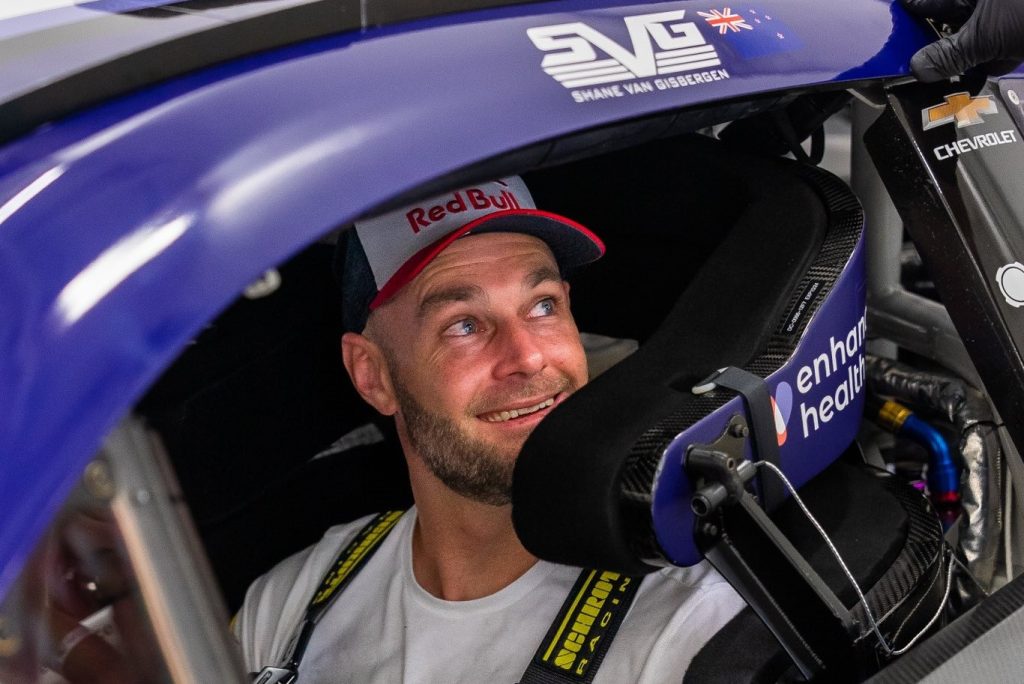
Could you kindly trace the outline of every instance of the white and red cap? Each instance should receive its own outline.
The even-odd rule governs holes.
[[[466,235],[490,232],[512,232],[528,234],[543,240],[550,248],[563,274],[599,258],[605,251],[603,242],[587,228],[565,217],[537,209],[524,181],[516,175],[449,192],[373,218],[356,222],[354,228],[348,232],[344,251],[336,265],[342,287],[345,326],[346,330],[361,331],[371,311],[387,301],[412,280],[441,252],[455,240]]]

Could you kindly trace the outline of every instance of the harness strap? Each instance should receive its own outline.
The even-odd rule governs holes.
[[[607,571],[583,570],[578,578],[522,678],[520,684],[588,684],[592,681],[617,630],[634,599],[641,579]],[[315,627],[328,609],[373,555],[405,511],[387,511],[374,517],[341,552],[314,594],[282,665],[278,667],[267,667],[252,676],[254,684],[292,684],[297,679],[299,667]]]
[[[753,440],[758,459],[769,462],[781,469],[782,465],[780,459],[772,398],[766,382],[757,375],[736,367],[726,367],[714,373],[701,384],[702,388],[711,385],[715,385],[732,390],[742,395],[750,412],[750,425],[753,435]],[[764,508],[769,512],[774,511],[784,500],[786,492],[780,481],[775,478],[760,477],[760,488]]]
[[[339,554],[338,558],[323,578],[308,606],[282,666],[276,667],[266,667],[254,677],[253,684],[292,684],[297,678],[299,666],[316,625],[331,605],[379,548],[381,543],[387,536],[405,511],[386,511],[374,517]]]
[[[562,606],[522,678],[519,684],[589,684],[593,680],[616,633],[635,597],[642,578],[629,576],[609,571],[583,570]]]

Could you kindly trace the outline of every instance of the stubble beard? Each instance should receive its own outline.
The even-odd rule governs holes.
[[[433,412],[423,406],[400,382],[394,381],[396,396],[405,422],[409,441],[430,472],[451,490],[471,500],[494,506],[502,506],[510,503],[514,465],[522,444],[499,445],[473,437],[460,428],[453,419]],[[551,394],[576,388],[567,377],[559,381],[559,389],[552,388]]]

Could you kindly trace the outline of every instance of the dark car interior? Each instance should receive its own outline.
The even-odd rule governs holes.
[[[604,259],[570,278],[574,313],[581,331],[640,342],[629,373],[612,371],[587,387],[575,412],[565,411],[560,427],[578,436],[590,411],[608,412],[602,392],[637,392],[638,411],[623,424],[629,440],[658,420],[643,419],[643,410],[657,411],[658,379],[671,375],[676,386],[688,386],[725,360],[743,367],[762,355],[797,283],[813,260],[829,230],[826,192],[801,178],[797,163],[758,156],[702,135],[688,133],[633,145],[611,145],[600,154],[573,154],[556,164],[540,164],[523,174],[540,207],[577,219],[600,235],[609,248]],[[280,286],[271,292],[241,297],[201,332],[139,404],[138,411],[163,439],[230,612],[239,609],[249,583],[285,557],[315,542],[328,527],[377,511],[410,506],[411,498],[403,461],[392,426],[361,401],[349,384],[339,356],[340,298],[331,271],[334,248],[329,240],[310,246],[279,267]],[[866,468],[854,443],[802,491],[860,583],[875,588],[869,599],[878,615],[914,603],[893,631],[909,630],[931,614],[942,592],[935,560],[941,549],[931,517],[887,473]],[[775,681],[795,674],[789,658],[754,612],[748,608],[704,648],[692,665],[687,681]],[[772,516],[846,606],[854,611],[859,599],[827,548],[791,500]],[[878,668],[878,655],[861,634],[859,657],[868,661],[854,678]],[[616,442],[613,420],[605,440]]]

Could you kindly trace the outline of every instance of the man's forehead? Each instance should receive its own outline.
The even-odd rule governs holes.
[[[408,320],[407,315],[422,318],[425,304],[440,304],[445,302],[487,298],[487,287],[497,283],[508,284],[509,280],[518,281],[522,287],[533,287],[544,281],[561,280],[558,264],[547,244],[538,238],[520,233],[495,232],[470,235],[457,239],[436,257],[390,301],[377,309],[391,320]]]

